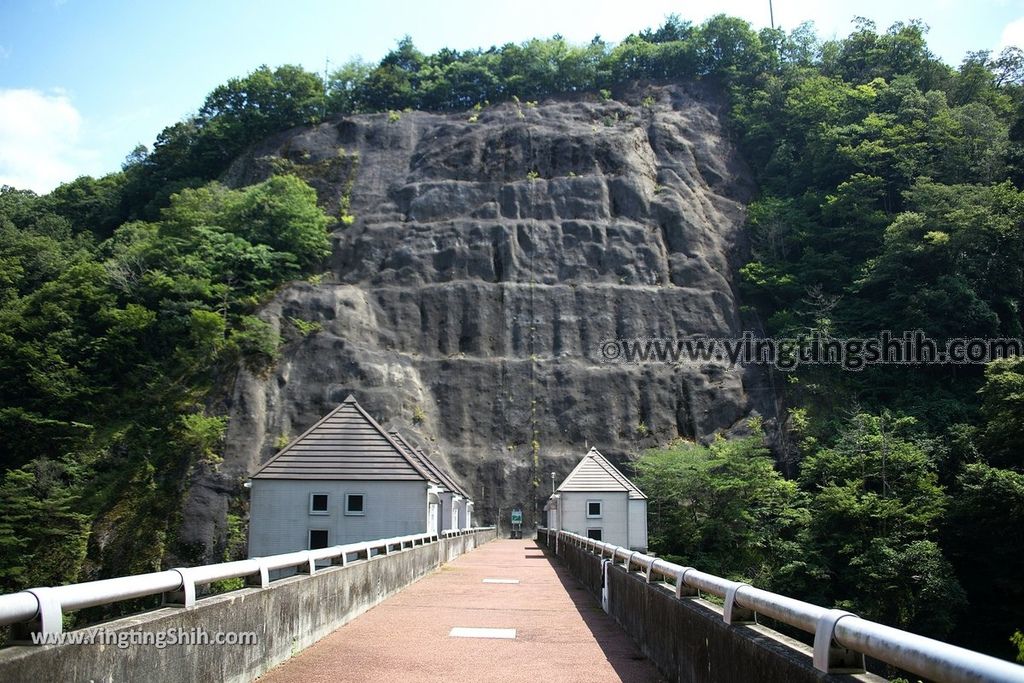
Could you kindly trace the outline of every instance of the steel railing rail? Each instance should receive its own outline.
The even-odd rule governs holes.
[[[864,671],[864,655],[938,682],[977,682],[986,681],[1024,683],[1024,667],[1010,662],[867,620],[847,612],[826,608],[686,567],[649,555],[592,539],[570,532],[539,528],[538,534],[546,534],[548,544],[558,554],[558,544],[569,543],[614,562],[619,562],[629,571],[640,570],[649,582],[660,577],[673,585],[677,596],[696,596],[703,592],[724,599],[723,618],[728,624],[753,621],[756,615],[762,615],[814,635],[813,663],[816,669],[828,673]]]
[[[48,592],[52,598],[60,604],[62,611],[72,611],[109,603],[173,591],[181,585],[182,577],[176,569],[160,572],[67,585],[51,588]]]
[[[269,571],[298,568],[300,573],[315,574],[320,568],[318,562],[330,561],[332,565],[346,565],[351,561],[365,560],[441,540],[496,528],[491,526],[388,538],[216,564],[174,569],[144,574],[52,587],[40,587],[0,596],[0,626],[39,621],[37,630],[47,633],[60,633],[62,629],[62,615],[71,611],[148,596],[163,595],[166,602],[190,607],[195,604],[197,586],[228,579],[245,578],[249,584],[265,588],[270,585]]]

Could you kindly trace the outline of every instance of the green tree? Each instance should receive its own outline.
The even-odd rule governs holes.
[[[979,392],[982,398],[982,416],[983,420],[981,448],[986,460],[992,465],[1011,468],[1019,472],[1024,472],[1024,427],[1020,419],[1024,412],[1024,357],[989,362],[985,370],[985,382]]]
[[[809,520],[794,483],[786,480],[777,472],[760,435],[739,440],[718,440],[707,446],[686,442],[676,442],[664,448],[646,451],[635,464],[638,485],[650,498],[650,546],[656,554],[703,570],[753,582],[764,588],[805,590],[815,572],[813,554],[804,544],[803,534]]]
[[[957,641],[998,656],[1011,657],[1015,654],[1006,640],[1006,634],[1020,626],[1020,616],[1016,606],[1024,602],[1024,590],[1020,578],[1024,573],[1024,558],[1018,550],[1024,542],[1024,473],[1000,469],[979,462],[966,464],[956,478],[951,492],[949,517],[943,529],[943,543],[962,583],[974,618],[959,624],[955,634]]]
[[[17,591],[28,586],[50,585],[75,582],[84,556],[89,531],[87,516],[74,511],[76,500],[68,479],[70,472],[61,464],[47,459],[39,459],[24,467],[5,471],[0,488],[0,585],[4,593]]]
[[[244,146],[265,137],[270,133],[317,120],[323,109],[323,82],[319,76],[294,65],[284,65],[273,70],[263,65],[243,78],[230,79],[226,84],[217,87],[209,94],[200,111],[200,117],[213,145],[223,145],[220,151],[227,156],[233,155]]]
[[[812,496],[810,504],[814,545],[824,559],[831,582],[830,587],[837,603],[864,617],[939,637],[949,632],[965,600],[962,589],[935,539],[937,526],[949,501],[938,481],[935,462],[924,445],[914,438],[915,421],[884,414],[880,416],[857,414],[835,445],[808,455],[801,464],[801,484]]]

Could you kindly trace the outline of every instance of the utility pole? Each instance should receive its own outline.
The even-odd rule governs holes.
[[[326,119],[326,114],[329,78],[329,57],[325,57],[325,68],[323,82],[322,116],[321,119],[322,121]]]
[[[769,5],[770,17],[771,27],[774,31],[775,28],[773,11],[773,7],[772,0],[769,0]]]

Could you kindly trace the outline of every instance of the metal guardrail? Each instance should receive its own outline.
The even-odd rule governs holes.
[[[163,595],[165,604],[193,607],[196,602],[196,587],[224,579],[245,578],[248,586],[266,588],[271,585],[269,573],[274,570],[298,568],[298,573],[313,575],[326,567],[318,567],[317,562],[330,561],[330,566],[342,566],[449,538],[490,530],[495,527],[478,527],[469,529],[445,530],[438,534],[421,534],[368,541],[243,560],[193,567],[184,567],[158,572],[52,587],[41,587],[0,596],[0,626],[30,623],[29,629],[45,633],[62,633],[62,618],[65,613],[86,608],[154,595]]]
[[[644,573],[648,582],[660,577],[673,585],[677,598],[698,597],[701,591],[724,599],[723,620],[730,624],[752,622],[760,614],[814,635],[813,666],[824,673],[864,672],[864,657],[868,656],[904,670],[938,682],[989,682],[1024,683],[1024,667],[1010,662],[870,621],[845,611],[829,609],[666,561],[656,557],[592,539],[570,532],[539,528],[538,533],[546,533],[548,546],[554,536],[556,556],[559,543],[568,543],[614,562],[621,560],[627,571],[638,570]]]

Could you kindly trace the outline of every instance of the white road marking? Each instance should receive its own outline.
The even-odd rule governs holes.
[[[516,629],[484,628],[458,627],[453,627],[449,634],[450,637],[477,638],[515,639],[516,635]]]
[[[504,579],[490,578],[486,578],[481,582],[488,584],[519,584],[521,580],[515,579]]]

